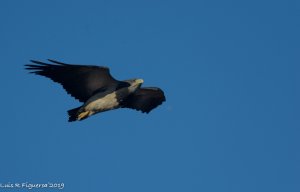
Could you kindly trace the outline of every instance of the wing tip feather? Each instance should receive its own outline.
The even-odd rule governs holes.
[[[68,65],[66,63],[60,62],[56,60],[52,59],[46,59],[49,61],[56,64],[63,65]]]

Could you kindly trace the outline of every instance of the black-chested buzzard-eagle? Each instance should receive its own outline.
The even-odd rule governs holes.
[[[100,66],[88,65],[80,65],[68,64],[48,59],[52,64],[31,60],[32,64],[25,65],[27,70],[29,70],[35,74],[47,77],[63,86],[67,93],[85,104],[81,106],[68,111],[69,118],[69,122],[86,119],[86,118],[97,113],[119,108],[129,108],[139,110],[148,114],[153,109],[164,102],[165,100],[164,92],[160,88],[154,87],[145,87],[141,88],[142,83],[144,82],[143,79],[134,79],[121,81],[117,80],[110,75],[109,68]]]

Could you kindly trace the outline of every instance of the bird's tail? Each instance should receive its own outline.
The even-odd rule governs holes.
[[[71,122],[76,121],[78,116],[78,113],[81,107],[79,107],[72,109],[68,110],[69,120],[67,121]]]

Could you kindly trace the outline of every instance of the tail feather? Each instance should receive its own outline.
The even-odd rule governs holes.
[[[68,110],[69,120],[67,121],[71,122],[76,121],[78,116],[78,113],[81,107],[79,107],[72,109]]]

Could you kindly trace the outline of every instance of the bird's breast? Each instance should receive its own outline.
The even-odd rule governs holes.
[[[96,94],[89,99],[85,104],[85,105],[84,109],[87,111],[99,112],[114,109],[119,107],[121,101],[125,98],[130,94],[130,91],[126,88],[122,88],[120,89],[105,95],[102,93],[100,93]]]
[[[118,99],[117,101],[116,93],[114,92],[103,97],[97,98],[98,97],[94,97],[88,100],[88,101],[85,105],[84,109],[87,111],[99,112],[108,110],[116,108],[119,104]]]

